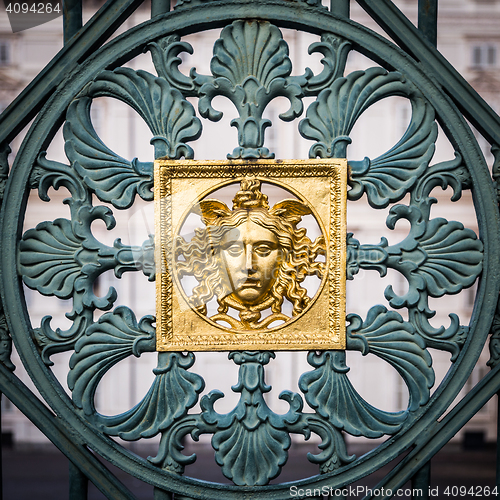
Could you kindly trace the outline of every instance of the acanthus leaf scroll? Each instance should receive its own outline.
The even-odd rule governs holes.
[[[308,51],[322,53],[324,70],[316,76],[308,68],[302,76],[293,76],[287,43],[278,27],[264,20],[236,21],[224,27],[212,53],[211,75],[199,75],[193,67],[188,77],[179,72],[181,51],[192,52],[192,47],[172,33],[143,48],[150,51],[158,76],[124,67],[103,71],[77,95],[67,109],[64,137],[68,165],[47,159],[44,151],[39,152],[28,184],[47,202],[49,188],[67,188],[71,220],[60,218],[27,230],[19,246],[18,270],[26,285],[44,294],[73,299],[72,326],[66,331],[51,329],[49,316],[32,333],[46,365],[54,353],[72,350],[69,379],[75,407],[104,434],[130,440],[161,434],[158,456],[149,461],[176,474],[197,458],[181,454],[183,436],[212,433],[216,459],[224,474],[240,486],[264,485],[279,473],[286,460],[291,433],[321,436],[321,454],[308,456],[326,474],[356,459],[348,455],[342,432],[370,437],[396,434],[411,420],[409,416],[427,404],[435,378],[428,347],[451,351],[454,361],[464,345],[468,329],[452,314],[450,328],[430,326],[428,298],[456,293],[473,284],[482,269],[483,247],[479,239],[460,223],[430,216],[433,188],[452,186],[454,202],[472,181],[459,153],[453,160],[431,165],[437,134],[434,108],[402,73],[379,68],[343,75],[351,43],[334,33],[325,33]],[[112,247],[101,244],[92,233],[91,222],[101,219],[110,231],[115,223],[110,208],[92,206],[92,195],[120,210],[131,206],[137,195],[146,201],[152,200],[153,163],[121,158],[103,143],[93,126],[90,111],[94,97],[117,98],[139,113],[152,132],[156,158],[167,157],[176,161],[163,196],[173,196],[172,186],[191,176],[205,175],[213,184],[195,194],[202,223],[198,229],[199,247],[220,248],[227,272],[208,287],[204,273],[211,264],[194,247],[193,239],[177,238],[170,223],[170,259],[176,264],[165,270],[167,295],[184,273],[198,279],[194,293],[183,293],[201,321],[226,322],[233,337],[264,331],[268,342],[246,343],[244,353],[231,352],[230,357],[240,368],[239,383],[232,389],[241,396],[233,411],[221,416],[213,407],[221,392],[202,397],[200,413],[192,412],[204,387],[203,379],[191,371],[195,355],[161,351],[152,388],[135,408],[119,416],[99,416],[93,400],[100,379],[121,360],[157,349],[158,329],[152,316],[137,320],[130,308],[118,307],[94,321],[95,309],[110,310],[117,299],[112,289],[105,297],[94,297],[92,284],[103,271],[112,269],[118,278],[125,271],[142,270],[149,280],[155,279],[151,239],[139,248],[124,246],[118,239]],[[314,369],[301,377],[299,387],[314,412],[304,413],[302,396],[287,391],[281,395],[291,408],[284,416],[274,413],[265,403],[264,369],[277,343],[286,349],[294,338],[273,327],[273,321],[302,327],[301,320],[319,299],[308,296],[301,284],[307,277],[317,277],[329,294],[339,294],[334,281],[324,279],[330,269],[345,270],[345,262],[331,260],[331,246],[345,248],[345,227],[340,231],[343,247],[325,224],[323,235],[312,240],[301,230],[300,219],[313,215],[315,205],[300,197],[300,183],[315,181],[312,166],[322,162],[280,162],[280,171],[272,166],[273,153],[265,146],[265,129],[272,125],[262,114],[274,97],[286,97],[291,108],[280,117],[290,121],[302,114],[303,96],[317,96],[298,128],[304,137],[315,141],[309,154],[323,158],[345,157],[354,123],[371,104],[395,95],[410,100],[412,115],[408,129],[394,147],[377,158],[351,162],[349,201],[365,195],[372,208],[384,208],[410,195],[410,206],[392,205],[386,225],[392,230],[397,219],[408,219],[412,225],[408,235],[400,244],[361,244],[350,234],[347,240],[348,277],[354,280],[360,269],[375,269],[383,276],[389,267],[401,273],[409,283],[408,295],[398,295],[389,287],[385,295],[391,307],[408,309],[408,320],[382,306],[371,307],[365,319],[350,314],[344,345],[320,345],[307,359]],[[397,413],[384,412],[368,404],[349,381],[344,349],[377,356],[395,368],[409,389],[408,408]],[[195,157],[188,143],[201,135],[201,122],[186,97],[198,98],[198,113],[212,121],[221,117],[211,104],[216,95],[231,99],[238,114],[231,124],[238,129],[238,144],[229,156],[237,160],[209,170],[183,160]],[[241,286],[236,286],[227,262],[246,256],[248,247],[271,259],[271,276],[261,280],[250,265]],[[270,206],[264,198],[266,181],[299,194]],[[235,198],[233,206],[211,196],[218,182],[226,186],[233,182]],[[256,215],[232,226],[223,236],[217,234],[228,220],[254,211]],[[238,449],[260,454],[261,464],[238,461]],[[183,216],[171,202],[165,204],[164,218]],[[498,335],[494,329],[491,365],[498,360]],[[172,329],[172,304],[167,304],[165,326]],[[216,313],[208,315],[208,296],[216,297]],[[281,309],[286,300],[293,304],[288,315]],[[296,180],[288,185],[284,179],[292,172]],[[320,307],[328,311],[332,304],[323,300]],[[268,443],[268,452],[261,451],[259,442]],[[234,343],[225,345],[226,351],[239,348]],[[329,177],[327,167],[317,176]],[[260,171],[251,164],[261,162]],[[61,263],[52,268],[47,261]]]

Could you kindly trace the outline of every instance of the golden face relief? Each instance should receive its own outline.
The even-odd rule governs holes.
[[[227,273],[233,296],[243,304],[252,305],[260,303],[267,295],[276,280],[276,276],[280,262],[281,252],[277,237],[271,231],[247,219],[242,224],[227,232],[221,241],[221,259]]]
[[[232,210],[223,202],[215,198],[203,198],[192,211],[199,215],[205,228],[196,230],[193,238],[189,242],[178,236],[176,244],[176,262],[177,274],[180,279],[186,275],[194,276],[198,283],[188,297],[189,306],[218,325],[241,331],[274,327],[287,322],[292,316],[281,311],[285,298],[292,306],[292,315],[297,316],[306,309],[312,298],[301,284],[307,276],[315,276],[319,286],[325,270],[326,245],[323,235],[312,241],[307,235],[307,229],[298,227],[304,216],[313,214],[310,207],[300,200],[284,198],[270,209],[267,195],[261,191],[261,181],[254,178],[248,178],[241,181],[234,197]],[[213,299],[217,300],[217,313],[213,315],[214,307],[207,306]]]
[[[157,349],[161,351],[272,350],[316,350],[345,348],[345,221],[347,165],[346,160],[322,159],[318,160],[232,160],[228,161],[160,160],[155,161],[155,259],[157,267]]]

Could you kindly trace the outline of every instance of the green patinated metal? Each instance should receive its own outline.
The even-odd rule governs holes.
[[[498,298],[500,250],[497,192],[473,134],[454,103],[468,92],[460,109],[497,147],[494,125],[499,119],[490,112],[482,126],[481,117],[470,110],[481,101],[446,64],[444,74],[431,44],[421,38],[408,53],[348,18],[349,2],[331,1],[339,15],[330,12],[316,0],[260,2],[180,0],[171,13],[164,1],[152,2],[152,19],[123,33],[91,54],[84,39],[98,35],[99,43],[139,2],[121,2],[113,22],[104,28],[99,17],[72,39],[50,68],[6,111],[1,156],[1,247],[0,388],[28,415],[109,498],[134,498],[86,452],[76,450],[68,436],[78,436],[78,446],[86,445],[117,466],[156,487],[155,498],[232,498],[288,499],[291,483],[269,485],[286,463],[292,434],[321,437],[320,453],[307,458],[318,467],[318,475],[292,484],[317,488],[341,488],[378,469],[408,449],[414,448],[377,486],[395,491],[417,472],[416,485],[428,482],[428,461],[500,387]],[[194,411],[205,381],[192,370],[195,358],[192,353],[159,353],[154,383],[139,404],[120,415],[104,416],[95,411],[94,398],[102,377],[122,359],[155,351],[154,316],[138,318],[130,308],[115,305],[118,297],[114,287],[103,297],[96,296],[92,287],[100,274],[112,269],[117,277],[139,270],[151,281],[155,275],[152,238],[133,248],[116,239],[112,247],[101,243],[92,232],[92,222],[101,219],[109,230],[116,224],[112,208],[93,203],[93,196],[117,210],[130,208],[137,197],[152,201],[153,163],[119,157],[98,137],[91,120],[92,100],[101,97],[118,99],[136,111],[149,127],[156,158],[194,158],[195,150],[188,144],[202,136],[202,123],[188,98],[197,98],[199,116],[217,122],[223,114],[211,106],[218,95],[231,100],[237,115],[230,124],[238,129],[238,143],[227,158],[273,158],[275,154],[266,147],[265,130],[274,125],[262,116],[267,105],[277,97],[286,97],[291,107],[279,118],[292,122],[304,113],[303,97],[315,97],[297,126],[304,139],[312,141],[309,157],[347,157],[353,127],[369,106],[395,95],[409,100],[412,112],[409,127],[395,146],[377,158],[349,162],[351,172],[349,202],[365,197],[373,209],[391,208],[385,224],[392,230],[400,219],[409,221],[410,229],[402,242],[361,244],[352,233],[347,236],[347,277],[354,280],[360,269],[377,270],[383,277],[390,268],[405,277],[409,291],[400,295],[389,285],[385,292],[388,307],[374,304],[364,318],[348,313],[347,349],[377,356],[396,369],[409,390],[408,408],[396,413],[380,410],[364,400],[350,381],[344,351],[311,352],[306,357],[312,369],[298,379],[300,394],[284,391],[280,396],[290,407],[285,414],[275,414],[266,403],[265,367],[274,357],[273,352],[231,352],[228,358],[240,368],[233,390],[240,400],[228,414],[218,414],[213,404],[225,395],[216,390],[200,399],[200,411]],[[183,437],[210,433],[216,462],[233,485],[208,483],[184,476],[184,467],[197,459],[183,454]],[[72,300],[71,327],[65,331],[51,328],[51,316],[32,326],[23,298],[21,282],[43,294]],[[472,190],[478,220],[479,236],[460,222],[431,217],[434,188],[452,188],[451,201],[457,201],[464,190]],[[308,51],[322,54],[323,72],[293,76],[288,46],[279,28],[294,28],[322,36]],[[69,219],[58,218],[21,232],[29,190],[38,190],[39,199],[49,203],[49,188],[68,190]],[[432,326],[429,300],[457,293],[474,284],[480,275],[474,313],[467,326],[450,310],[450,325]],[[181,53],[196,50],[181,37],[209,28],[221,29],[213,50],[209,76],[181,70]],[[491,372],[460,404],[439,421],[467,380],[491,329]],[[59,418],[56,423],[47,409],[12,374],[10,335],[37,388]],[[132,454],[109,437],[133,441],[161,435],[157,455],[146,460]],[[359,458],[348,455],[343,434],[388,439],[371,453]],[[50,356],[67,351],[71,353],[68,378],[71,400],[53,379]],[[430,394],[436,380],[429,348],[450,352],[453,364],[446,379]],[[439,121],[455,150],[453,159],[432,163]],[[393,9],[380,24],[397,34],[397,8],[359,0],[360,4],[380,19],[385,8]],[[62,123],[67,164],[50,160],[45,151]],[[10,170],[8,141],[39,111]],[[348,53],[354,49],[380,65],[344,75]],[[150,53],[156,74],[121,66],[142,51]],[[430,77],[413,54],[428,55],[423,64],[434,61],[436,77]],[[422,30],[432,38],[432,22],[422,16]],[[71,49],[80,56],[81,66],[66,62]],[[56,74],[62,67],[69,70],[66,80],[58,85]],[[86,486],[75,471],[73,487],[80,491]],[[20,112],[35,101],[33,112],[22,119]],[[410,45],[419,36],[416,28],[406,36]],[[493,174],[497,182],[498,154]],[[97,311],[109,311],[95,320]],[[408,319],[396,312],[404,308]]]

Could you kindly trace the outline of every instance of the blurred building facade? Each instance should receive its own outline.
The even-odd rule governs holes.
[[[500,106],[500,0],[440,0],[438,48],[456,68],[498,112]],[[62,46],[62,18],[16,34],[11,32],[6,13],[0,10],[0,110],[5,108],[51,59]],[[92,106],[92,118],[95,129],[106,144],[123,157],[151,161],[153,157],[149,131],[138,115],[122,103],[101,97]],[[348,153],[351,160],[376,157],[397,143],[409,123],[411,110],[406,100],[394,97],[372,106],[355,127]],[[155,360],[153,355],[123,361],[107,375],[97,394],[96,407],[104,414],[117,414],[130,408],[143,397],[153,379]],[[366,400],[385,410],[396,411],[406,408],[407,392],[402,380],[394,369],[373,356],[364,357],[348,353],[349,375],[355,387]],[[361,271],[347,287],[347,311],[364,316],[369,308],[378,303],[388,306],[383,290],[390,283],[401,292],[405,289],[404,278],[394,272],[382,280],[376,271]],[[384,224],[389,210],[375,211],[361,200],[348,206],[348,230],[362,243],[378,243],[383,236],[393,243],[402,240],[409,228],[397,226],[392,232]],[[155,313],[154,286],[138,273],[129,273],[120,281],[110,272],[104,274],[95,286],[103,296],[111,285],[117,289],[119,297],[117,304],[130,306],[138,316]],[[310,143],[298,135],[297,122],[283,123],[277,116],[287,108],[278,98],[265,112],[275,125],[266,131],[266,146],[280,158],[307,158]],[[204,122],[205,129],[202,138],[192,144],[197,159],[223,159],[237,144],[237,131],[228,124],[235,115],[230,103],[222,100],[215,105],[224,112],[224,118],[216,124]],[[283,389],[297,391],[299,375],[311,369],[303,352],[279,352],[267,371],[267,383],[274,387],[268,404],[277,411],[286,411],[286,404],[276,397]],[[206,379],[206,393],[213,389],[220,389],[228,396],[217,403],[219,412],[232,410],[235,400],[229,388],[237,382],[237,367],[227,360],[227,353],[198,354],[194,369]],[[126,243],[140,244],[153,229],[152,207],[138,203],[130,210],[116,215],[118,224],[111,232],[100,226],[93,231],[104,243],[111,244],[118,236]],[[68,327],[69,323],[63,315],[71,309],[69,302],[45,297],[26,288],[26,299],[34,327],[38,326],[43,316],[50,314],[54,317],[53,326]],[[12,434],[15,443],[39,443],[46,439],[23,415],[4,398],[1,430]],[[432,214],[461,222],[477,232],[475,215],[470,193],[466,193],[458,203],[451,203],[449,191],[434,194],[440,199]],[[43,203],[34,192],[28,203],[26,228],[34,227],[38,222],[69,216],[69,209],[61,203],[67,193],[53,191],[51,195],[52,203]],[[466,325],[472,311],[475,287],[436,301],[436,316],[432,321],[436,326],[449,324],[448,312],[456,312]],[[316,72],[322,69],[318,57],[307,56],[307,48],[317,37],[289,30],[282,30],[289,47],[295,74],[301,74],[308,65]],[[185,56],[180,69],[186,73],[192,65],[201,73],[208,73],[213,44],[219,33],[209,33],[185,37],[196,50],[192,56]],[[496,404],[492,399],[461,432],[481,432],[487,441],[496,439]],[[436,372],[436,387],[445,376],[450,364],[449,354],[433,351],[433,365]],[[441,131],[433,163],[453,158],[453,149]],[[62,132],[48,149],[47,158],[66,163]],[[69,355],[60,354],[54,357],[54,373],[64,387]],[[346,73],[376,65],[358,53],[349,55]],[[484,376],[488,354],[485,350],[463,393]],[[356,3],[352,2],[352,19],[381,32]],[[149,55],[141,55],[130,63],[131,67],[155,73]],[[396,4],[416,21],[417,0],[401,0]],[[148,19],[149,9],[145,6],[137,11],[123,29]],[[24,370],[15,352],[13,357],[18,376]],[[96,9],[95,3],[85,3],[87,19]],[[21,143],[13,143],[11,161]],[[491,167],[492,155],[484,148],[485,156]],[[25,372],[22,380],[34,388]],[[478,136],[480,144],[486,143]]]

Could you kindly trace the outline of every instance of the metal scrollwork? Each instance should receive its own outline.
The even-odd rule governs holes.
[[[238,110],[239,117],[230,123],[238,129],[238,141],[240,145],[228,158],[274,158],[264,146],[264,130],[271,125],[270,121],[262,117],[265,108],[270,101],[279,96],[287,97],[290,102],[290,110],[280,115],[281,120],[290,121],[301,114],[303,109],[302,100],[303,92],[299,85],[289,79],[292,67],[288,54],[288,47],[279,30],[270,23],[253,21],[252,23],[236,21],[222,31],[221,37],[214,46],[214,56],[211,62],[212,77],[204,78],[197,75],[196,79],[204,82],[199,91],[200,96],[199,109],[202,116],[216,122],[222,117],[222,113],[215,110],[210,103],[216,95],[222,95],[231,100]]]
[[[490,357],[487,363],[487,365],[493,368],[499,364],[500,360],[500,315],[497,307],[497,311],[494,317],[491,329],[491,335],[489,345]]]
[[[13,371],[15,367],[11,360],[12,348],[12,339],[10,335],[3,307],[0,300],[0,360],[8,369]],[[11,152],[11,148],[6,144],[2,144],[0,147],[0,208],[3,201],[5,187],[9,172],[9,166],[8,157]]]
[[[16,366],[11,362],[12,349],[12,339],[9,332],[3,308],[0,311],[0,362],[4,364],[9,370],[14,371]]]
[[[215,450],[215,457],[225,476],[239,485],[263,485],[278,475],[287,458],[287,451],[291,444],[290,434],[286,430],[300,419],[300,411],[303,405],[300,396],[287,392],[281,394],[280,398],[286,400],[291,408],[285,415],[278,415],[272,412],[264,400],[263,395],[272,389],[264,383],[264,366],[274,354],[270,352],[236,352],[229,355],[240,367],[238,384],[232,388],[234,392],[240,393],[240,399],[235,409],[225,415],[219,415],[213,408],[215,401],[224,395],[218,391],[202,398],[201,405],[203,410],[202,419],[216,428],[211,442]]]
[[[8,157],[11,152],[11,148],[6,144],[2,144],[0,147],[0,200],[4,201],[3,200],[4,193],[5,189],[5,185],[9,174],[9,168]]]
[[[433,327],[429,321],[434,315],[428,299],[454,294],[473,285],[485,266],[485,244],[460,222],[431,217],[432,189],[452,187],[454,202],[477,181],[471,173],[470,158],[457,149],[455,159],[431,165],[437,136],[438,105],[425,95],[402,63],[392,65],[397,71],[376,67],[344,75],[347,56],[354,46],[347,33],[324,32],[308,53],[321,53],[323,69],[317,76],[308,68],[302,76],[293,76],[288,46],[278,27],[267,21],[250,18],[227,22],[214,46],[209,75],[199,75],[193,67],[188,77],[180,71],[180,53],[194,50],[176,34],[161,32],[144,40],[142,48],[150,53],[157,74],[104,64],[86,85],[80,85],[65,109],[64,140],[68,165],[47,159],[45,151],[37,150],[27,183],[46,202],[50,188],[66,188],[71,218],[43,222],[23,233],[17,247],[17,272],[26,286],[43,294],[74,301],[68,317],[73,323],[69,330],[52,329],[49,315],[33,331],[34,342],[48,370],[53,353],[71,351],[68,380],[74,411],[97,432],[131,441],[160,435],[159,451],[143,467],[155,466],[161,474],[178,477],[197,457],[182,454],[186,435],[197,440],[201,434],[211,434],[216,464],[236,486],[264,486],[279,475],[286,462],[293,435],[319,436],[321,453],[307,457],[328,480],[357,458],[348,454],[344,434],[377,438],[387,435],[396,442],[430,403],[435,377],[429,347],[450,352],[454,363],[471,342],[469,327],[460,324],[458,316],[450,313],[450,326]],[[408,408],[397,412],[382,411],[367,402],[350,382],[345,350],[309,352],[306,359],[313,369],[299,377],[300,395],[286,390],[279,396],[290,405],[286,414],[276,414],[266,402],[265,366],[275,357],[272,351],[232,351],[228,357],[239,366],[238,382],[231,388],[240,398],[229,414],[218,413],[213,404],[225,395],[216,390],[200,398],[200,411],[194,410],[206,382],[192,370],[195,360],[193,353],[160,352],[152,388],[135,407],[118,416],[99,415],[93,400],[102,377],[123,359],[156,350],[154,316],[136,317],[131,308],[116,306],[117,292],[112,286],[102,298],[94,293],[94,283],[103,272],[112,271],[119,278],[124,272],[141,271],[149,281],[155,280],[154,246],[152,236],[141,246],[129,246],[116,239],[112,247],[101,243],[91,230],[93,222],[100,219],[111,231],[116,223],[111,208],[93,204],[93,196],[119,210],[130,208],[138,196],[147,202],[153,200],[153,163],[122,158],[105,145],[93,127],[90,110],[95,97],[117,98],[136,111],[150,128],[156,159],[191,159],[195,154],[189,143],[201,137],[202,124],[188,98],[198,98],[198,114],[212,122],[223,115],[211,106],[217,95],[231,100],[238,114],[230,124],[238,129],[238,144],[227,158],[256,160],[275,157],[265,145],[265,130],[273,124],[263,114],[266,107],[276,97],[286,97],[291,107],[279,118],[292,121],[302,114],[304,96],[316,97],[298,126],[301,136],[314,142],[309,153],[311,158],[346,158],[354,124],[371,104],[395,95],[408,99],[413,113],[408,128],[396,145],[377,158],[350,162],[350,202],[365,196],[373,209],[390,207],[386,225],[391,231],[402,218],[410,222],[408,234],[398,243],[361,244],[351,232],[347,236],[347,277],[354,280],[361,269],[377,270],[383,277],[389,268],[401,274],[408,283],[408,292],[399,295],[390,285],[384,292],[388,307],[407,310],[407,318],[383,305],[374,305],[365,316],[347,314],[347,350],[373,355],[394,367],[409,390]],[[329,264],[316,258],[329,252],[324,235],[312,242],[297,225],[311,210],[299,199],[282,201],[270,208],[257,180],[247,176],[240,184],[231,210],[219,200],[206,198],[200,202],[199,215],[204,225],[189,242],[177,236],[174,258],[179,279],[186,274],[199,281],[188,299],[192,308],[213,322],[226,321],[236,330],[263,328],[275,320],[290,321],[280,308],[285,297],[293,303],[293,317],[301,314],[310,299],[300,285],[308,275],[323,279]],[[240,294],[229,294],[218,277],[209,282],[206,248],[212,247],[225,222],[246,212],[277,220],[291,246],[300,247],[301,260],[281,262],[292,279],[268,283],[257,299],[255,281]],[[0,315],[0,361],[8,364],[7,330]],[[494,323],[490,366],[498,363],[498,327]],[[175,14],[205,5],[203,1],[178,1]],[[204,302],[215,296],[218,302],[217,314],[209,318]],[[262,251],[279,254],[277,237],[269,230],[271,243]],[[322,13],[318,1],[296,2]],[[262,240],[257,223],[249,236]],[[238,319],[227,314],[229,306],[239,311]],[[260,318],[264,308],[271,308],[271,316]],[[0,188],[6,175],[2,164]],[[95,312],[107,310],[98,320]],[[409,194],[407,205],[398,204]]]

